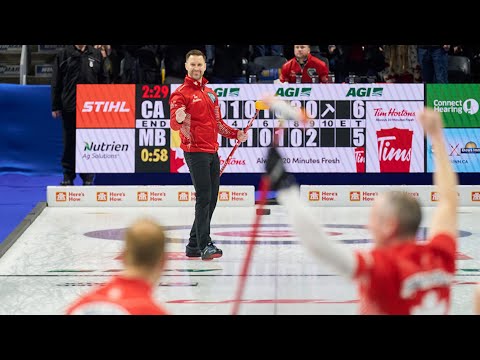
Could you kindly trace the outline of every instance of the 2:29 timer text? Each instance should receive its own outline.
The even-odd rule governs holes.
[[[143,85],[142,88],[142,98],[147,99],[159,99],[166,98],[169,94],[169,89],[168,85]]]

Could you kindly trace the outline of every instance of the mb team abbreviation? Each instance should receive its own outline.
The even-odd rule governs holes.
[[[126,101],[86,101],[83,107],[82,112],[130,112],[130,109],[126,107]]]
[[[93,142],[87,143],[89,142],[85,142],[85,146],[84,151],[118,151],[116,152],[123,151],[128,151],[129,145],[127,144],[117,144],[114,142],[111,144],[107,144],[102,142],[101,144],[96,144]]]
[[[140,129],[138,134],[139,138],[139,146],[166,146],[167,142],[166,133],[166,129]]]

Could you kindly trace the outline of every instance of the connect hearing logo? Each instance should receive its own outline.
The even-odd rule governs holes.
[[[465,114],[475,115],[479,110],[479,104],[476,99],[471,98],[464,100],[440,100],[436,99],[433,101],[434,109],[435,111],[445,113],[455,113],[460,114],[467,113]]]
[[[354,87],[351,87],[348,91],[346,95],[346,97],[381,97],[383,94],[383,88],[379,87],[373,88],[366,88],[362,87],[358,88]]]
[[[310,97],[312,88],[311,87],[297,88],[285,88],[282,87],[278,88],[275,94],[275,96],[288,97]]]
[[[240,93],[240,88],[218,88],[214,89],[214,91],[217,95],[219,97],[238,97]]]

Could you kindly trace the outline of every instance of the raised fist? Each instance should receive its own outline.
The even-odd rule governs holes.
[[[178,109],[177,109],[175,113],[176,117],[176,121],[179,123],[183,123],[186,117],[185,106],[183,106]]]

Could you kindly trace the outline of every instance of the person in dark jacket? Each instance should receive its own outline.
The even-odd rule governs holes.
[[[441,83],[445,84],[448,83],[448,53],[450,49],[450,45],[417,45],[418,59],[421,69],[422,78],[424,83]]]
[[[207,73],[212,84],[235,83],[247,83],[247,78],[248,60],[250,57],[250,50],[248,45],[206,45]]]
[[[107,83],[107,78],[105,68],[105,59],[100,50],[90,45],[68,45],[59,51],[53,65],[53,72],[51,82],[51,91],[52,113],[53,118],[61,118],[63,126],[63,149],[62,164],[64,177],[60,185],[67,186],[72,185],[76,176],[75,165],[76,123],[76,88],[77,84],[88,84]],[[83,185],[93,185],[94,178],[94,174],[88,173],[84,173],[79,175],[83,181]]]
[[[130,84],[162,84],[161,65],[163,57],[162,45],[124,45],[120,47],[119,56],[121,58],[120,73],[121,83]]]

